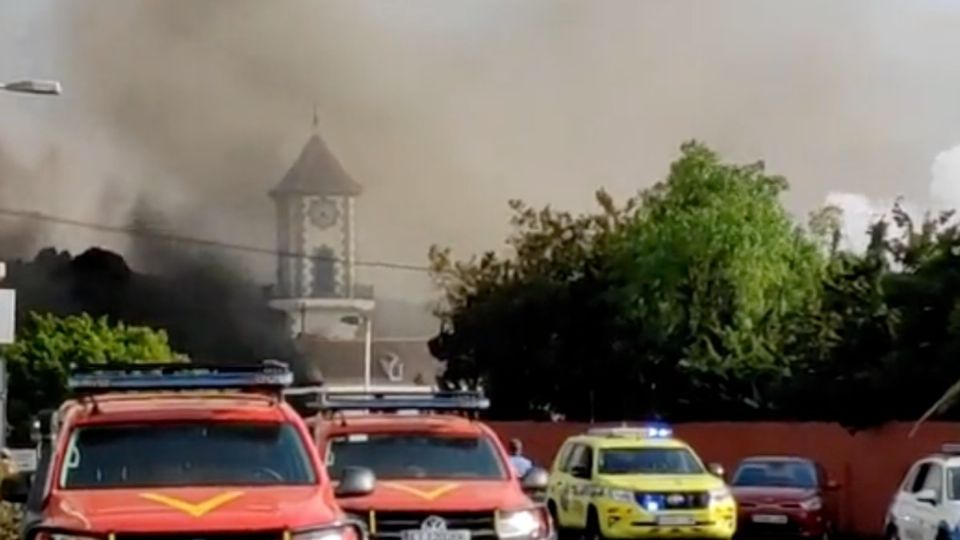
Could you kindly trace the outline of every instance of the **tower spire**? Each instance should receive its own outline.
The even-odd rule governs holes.
[[[315,133],[318,131],[319,122],[318,113],[318,108],[316,103],[314,103],[313,108],[313,120],[312,125]]]

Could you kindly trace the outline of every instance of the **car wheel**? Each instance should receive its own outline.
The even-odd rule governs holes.
[[[553,501],[549,501],[547,505],[548,511],[553,522],[554,527],[556,531],[558,540],[574,540],[574,539],[569,528],[565,528],[560,525],[556,505]]]
[[[584,540],[605,540],[599,523],[599,519],[596,511],[594,508],[590,508],[588,515],[586,527],[584,534]]]
[[[937,540],[950,540],[950,535],[948,531],[942,528],[939,528],[937,532],[936,539]]]
[[[885,540],[900,540],[898,531],[895,526],[892,525],[887,528],[887,530],[884,536]]]

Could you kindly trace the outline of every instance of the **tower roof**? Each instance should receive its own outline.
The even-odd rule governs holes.
[[[289,170],[279,184],[270,192],[270,196],[299,195],[337,195],[354,196],[359,195],[362,190],[361,186],[353,180],[317,133],[314,133],[304,146],[297,160]]]

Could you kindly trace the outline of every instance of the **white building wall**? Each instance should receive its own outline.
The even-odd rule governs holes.
[[[362,339],[364,330],[363,325],[352,325],[342,321],[344,317],[362,314],[370,314],[375,306],[374,300],[341,299],[280,299],[271,301],[270,305],[276,309],[281,309],[288,314],[290,322],[290,330],[293,337],[298,336],[301,332],[319,336],[333,340],[349,340]]]

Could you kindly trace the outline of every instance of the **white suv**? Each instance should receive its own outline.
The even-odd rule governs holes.
[[[885,519],[884,529],[886,540],[951,540],[960,534],[960,444],[944,444],[941,453],[928,456],[917,461],[908,471],[892,500]]]

